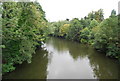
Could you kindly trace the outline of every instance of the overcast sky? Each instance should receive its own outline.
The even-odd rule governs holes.
[[[46,18],[50,21],[54,21],[65,20],[66,18],[70,19],[75,18],[82,18],[88,14],[89,12],[94,11],[95,11],[101,8],[102,9],[104,10],[104,16],[105,18],[109,17],[109,14],[110,16],[112,10],[115,9],[117,12],[118,14],[118,3],[120,0],[38,0],[36,1],[40,2],[41,5],[43,9],[46,13]]]

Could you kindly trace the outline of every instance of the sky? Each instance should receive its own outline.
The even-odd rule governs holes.
[[[55,21],[64,20],[68,18],[68,19],[79,18],[79,19],[84,17],[88,15],[88,13],[92,11],[96,11],[100,9],[103,9],[104,11],[104,17],[107,18],[110,16],[112,10],[115,9],[118,14],[118,3],[120,0],[37,0],[40,4],[45,12],[46,12],[46,16],[47,20],[51,22]]]

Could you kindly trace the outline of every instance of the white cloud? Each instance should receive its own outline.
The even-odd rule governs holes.
[[[110,14],[113,8],[114,9],[117,11],[118,14],[118,1],[120,0],[38,0],[40,3],[43,9],[46,13],[46,18],[51,21],[65,20],[67,18],[71,19],[76,17],[78,18],[82,18],[87,15],[87,14],[93,10],[93,11],[97,10],[101,8],[104,9],[104,14],[105,18],[109,17]]]

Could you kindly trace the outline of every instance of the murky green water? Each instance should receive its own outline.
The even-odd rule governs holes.
[[[69,41],[62,39],[54,38],[50,38],[45,45],[41,46],[44,48],[37,50],[35,55],[33,57],[32,62],[31,64],[23,63],[22,65],[18,65],[16,70],[4,76],[3,78],[16,79],[117,79],[118,77],[118,62],[115,60],[105,57],[105,55],[94,50],[91,46],[80,44],[76,42]]]

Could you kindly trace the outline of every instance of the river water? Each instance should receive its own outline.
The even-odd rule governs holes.
[[[36,51],[36,54],[34,54],[32,59],[32,63],[29,64],[25,62],[22,64],[17,66],[16,70],[3,76],[3,78],[12,79],[118,79],[118,63],[115,59],[111,59],[105,56],[105,54],[97,52],[97,51],[90,46],[88,45],[81,44],[79,43],[66,40],[65,39],[55,38],[52,37],[42,46],[42,50],[41,48]]]

